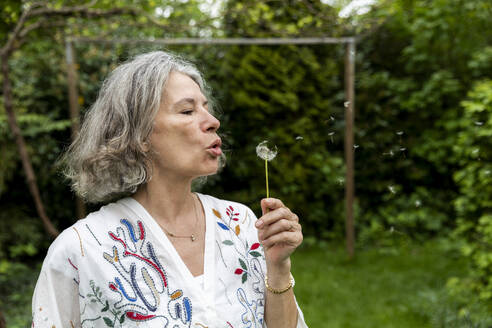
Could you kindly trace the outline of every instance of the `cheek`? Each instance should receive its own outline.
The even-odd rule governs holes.
[[[157,147],[162,148],[181,150],[181,149],[186,150],[187,146],[200,142],[200,137],[193,125],[193,122],[185,122],[181,121],[179,122],[156,122],[151,135],[151,143]]]

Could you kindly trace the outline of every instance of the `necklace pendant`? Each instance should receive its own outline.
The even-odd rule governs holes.
[[[196,238],[195,237],[193,234],[190,236],[192,242],[194,242]]]

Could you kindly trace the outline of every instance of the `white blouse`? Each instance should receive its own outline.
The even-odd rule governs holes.
[[[255,328],[266,327],[264,320],[264,278],[266,270],[264,252],[259,242],[254,224],[256,217],[248,207],[238,203],[198,194],[205,211],[206,223],[204,262],[204,274],[200,277],[193,277],[170,241],[158,224],[134,198],[126,198],[105,206],[63,231],[50,247],[36,285],[32,305],[33,327],[39,328],[92,327],[120,327],[179,328],[183,327],[204,328]],[[302,312],[298,307],[298,328],[307,328]]]

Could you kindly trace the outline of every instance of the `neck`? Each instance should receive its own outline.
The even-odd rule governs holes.
[[[194,211],[194,202],[196,201],[191,191],[191,183],[192,179],[186,179],[175,177],[168,175],[164,176],[155,171],[150,181],[140,187],[133,196],[152,216],[159,224],[161,224],[177,233],[188,223],[194,222],[196,214]]]

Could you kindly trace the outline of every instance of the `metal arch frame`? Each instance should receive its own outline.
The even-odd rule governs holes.
[[[142,40],[144,39],[119,39],[81,38],[71,38],[66,40],[66,51],[67,73],[70,107],[70,115],[72,122],[72,135],[78,134],[80,113],[78,103],[76,65],[73,47],[73,43],[102,43],[176,45],[273,45],[294,44],[298,45],[329,44],[345,44],[345,89],[346,101],[345,119],[346,125],[345,129],[344,148],[346,167],[345,191],[346,229],[346,247],[349,258],[354,257],[354,245],[355,241],[354,222],[354,133],[355,90],[354,86],[355,76],[355,60],[357,37],[351,37],[334,38],[328,37],[288,38],[165,38]],[[85,212],[78,204],[77,209],[79,213]]]

